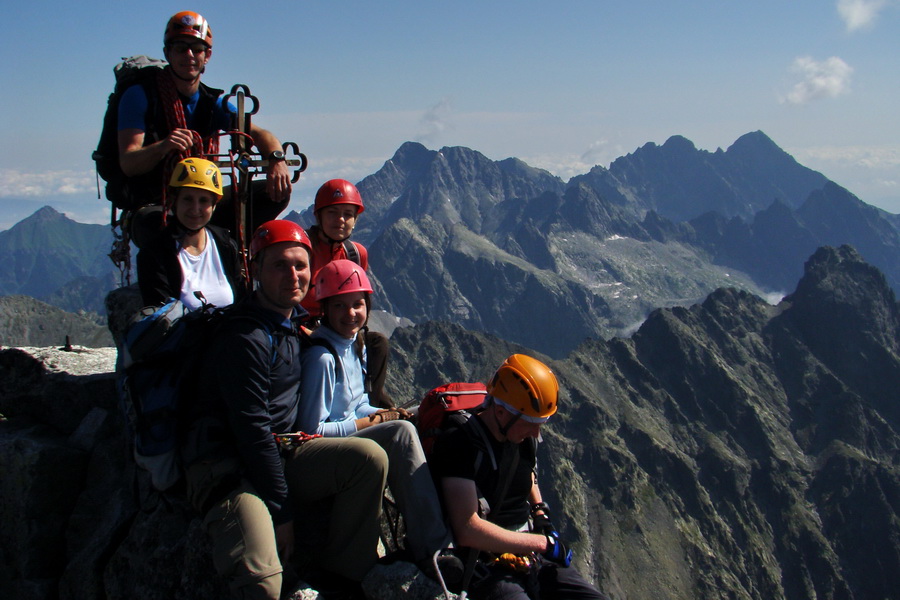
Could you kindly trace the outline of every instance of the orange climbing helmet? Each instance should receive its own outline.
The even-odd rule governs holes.
[[[496,403],[530,423],[544,423],[557,411],[559,386],[556,376],[544,363],[527,355],[513,354],[503,362],[487,385],[487,391]]]
[[[210,48],[212,48],[212,36],[211,29],[206,19],[196,12],[190,11],[181,11],[172,16],[169,20],[166,27],[164,38],[164,44],[168,44],[173,37],[180,36],[187,36],[196,38],[203,42]]]
[[[372,293],[373,289],[365,271],[361,266],[351,260],[339,259],[328,263],[317,272],[314,278],[315,299],[320,302],[327,298],[347,293],[358,292]]]
[[[359,191],[353,184],[346,180],[340,179],[332,179],[323,184],[316,193],[314,205],[314,213],[327,206],[339,204],[349,204],[357,207],[357,215],[361,214],[365,209]]]
[[[250,243],[250,259],[254,259],[261,250],[275,244],[283,242],[295,242],[305,247],[310,254],[312,253],[312,245],[306,233],[300,225],[288,220],[271,220],[259,226],[254,233]]]

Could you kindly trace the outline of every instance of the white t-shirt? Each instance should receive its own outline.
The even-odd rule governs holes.
[[[233,291],[227,279],[216,244],[212,236],[204,228],[203,233],[206,237],[207,243],[205,249],[196,257],[182,248],[178,251],[178,259],[182,269],[183,279],[180,299],[189,310],[196,310],[202,306],[201,302],[194,294],[197,290],[201,292],[207,303],[220,307],[228,306],[234,302]]]

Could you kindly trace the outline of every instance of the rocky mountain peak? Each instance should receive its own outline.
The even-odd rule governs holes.
[[[795,316],[794,320],[817,350],[827,357],[833,357],[836,366],[855,360],[850,356],[846,356],[846,349],[882,348],[894,357],[884,356],[885,360],[900,364],[900,306],[883,273],[863,260],[862,256],[849,245],[837,248],[825,247],[818,249],[805,265],[805,272],[794,293],[784,299]],[[832,346],[824,340],[842,339],[845,343]],[[869,361],[876,357],[867,352],[864,360]]]
[[[67,219],[67,217],[50,206],[44,206],[30,216],[21,222],[24,223],[28,223],[32,222],[39,223],[43,223],[55,221],[62,219]]]
[[[394,154],[390,160],[395,165],[402,170],[407,171],[413,171],[417,170],[426,162],[432,159],[436,152],[428,149],[420,143],[408,141],[403,143]]]
[[[674,135],[669,137],[666,141],[660,148],[663,152],[675,154],[696,153],[697,149],[693,142],[681,135]]]

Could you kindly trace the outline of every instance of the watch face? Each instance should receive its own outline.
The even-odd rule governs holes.
[[[273,151],[269,156],[270,161],[271,160],[279,160],[284,159],[285,156],[283,151]]]

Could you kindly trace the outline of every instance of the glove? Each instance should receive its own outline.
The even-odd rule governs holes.
[[[549,507],[546,503],[541,502],[532,506],[531,510],[532,524],[532,531],[543,534],[548,535],[556,530],[550,519]],[[534,514],[538,511],[541,511],[541,514]]]
[[[548,545],[547,550],[543,553],[543,557],[555,563],[564,567],[568,567],[571,563],[572,555],[572,551],[566,547],[560,538],[558,532],[552,531],[546,535]]]
[[[400,414],[397,410],[393,409],[382,409],[370,415],[369,418],[374,424],[378,424],[394,420],[400,419]],[[376,422],[376,416],[377,418],[377,423]]]

